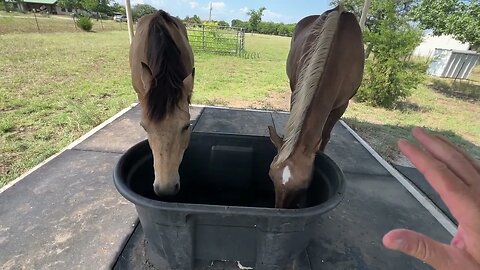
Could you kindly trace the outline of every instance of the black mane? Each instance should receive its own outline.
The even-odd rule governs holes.
[[[173,111],[176,105],[181,101],[184,96],[183,89],[183,81],[188,75],[186,69],[181,60],[181,52],[170,35],[165,25],[170,23],[176,25],[176,23],[170,15],[160,9],[151,21],[149,26],[148,39],[147,56],[149,68],[152,74],[152,80],[147,95],[147,115],[152,120],[160,121]]]

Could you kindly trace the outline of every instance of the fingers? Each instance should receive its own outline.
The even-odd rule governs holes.
[[[390,249],[399,251],[416,258],[427,263],[438,270],[443,269],[477,269],[478,265],[471,256],[470,256],[462,250],[438,242],[422,234],[412,231],[404,229],[397,229],[389,232],[383,238],[383,242],[384,246]]]
[[[462,154],[465,159],[468,160],[477,171],[480,175],[480,162],[464,152],[463,150],[454,144],[452,143],[443,136],[441,135],[436,135],[436,137],[452,147]]]
[[[464,182],[468,185],[476,184],[475,182],[479,176],[478,172],[471,162],[465,158],[465,155],[458,151],[456,147],[452,147],[451,145],[440,139],[436,136],[433,136],[428,134],[420,128],[414,128],[412,131],[413,136],[417,139],[428,152],[436,159],[442,162],[456,175]]]
[[[469,215],[464,215],[471,209],[475,209],[474,203],[471,197],[470,191],[466,185],[443,163],[432,157],[423,151],[404,140],[400,140],[399,145],[400,149],[405,155],[425,177],[430,184],[439,194],[457,220],[460,221],[461,219],[468,218]]]
[[[423,261],[440,270],[442,266],[445,266],[447,261],[451,261],[450,254],[448,253],[447,246],[431,239],[419,233],[404,229],[398,229],[396,230],[392,230],[383,237],[383,242],[384,246],[390,249],[399,251]]]
[[[464,249],[466,248],[465,243],[465,233],[463,229],[462,225],[459,225],[456,233],[454,237],[451,241],[450,245],[460,249]]]

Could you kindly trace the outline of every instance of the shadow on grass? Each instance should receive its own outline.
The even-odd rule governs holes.
[[[432,109],[423,106],[423,107],[413,102],[409,101],[399,101],[398,103],[397,101],[396,108],[394,108],[403,112],[420,112],[425,113],[423,112],[428,112]]]
[[[446,96],[461,99],[467,101],[473,102],[480,101],[480,85],[472,81],[458,81],[454,82],[450,80],[444,79],[433,79],[432,83],[428,85],[435,91],[441,93]]]
[[[412,141],[411,130],[416,126],[410,125],[403,126],[393,125],[384,125],[367,122],[354,118],[344,118],[343,120],[373,147],[382,156],[390,160],[397,160],[399,151],[397,145],[397,141],[402,138]],[[465,139],[461,136],[450,130],[438,130],[429,128],[425,128],[429,133],[442,135],[452,142],[457,145],[478,160],[480,160],[480,146],[477,145]]]

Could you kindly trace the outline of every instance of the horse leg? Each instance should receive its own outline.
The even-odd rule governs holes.
[[[323,152],[326,147],[326,146],[330,139],[330,135],[331,131],[336,123],[340,118],[346,110],[348,106],[348,101],[347,103],[331,111],[325,124],[324,128],[322,132],[322,141],[319,150],[319,152]]]

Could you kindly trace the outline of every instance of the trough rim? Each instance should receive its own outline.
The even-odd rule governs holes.
[[[121,168],[129,155],[145,145],[149,143],[147,139],[136,144],[130,148],[120,157],[115,166],[113,172],[113,182],[118,192],[125,198],[136,206],[151,208],[158,210],[168,211],[183,212],[187,214],[209,214],[232,215],[238,215],[268,218],[301,218],[317,216],[328,212],[340,204],[343,200],[346,188],[346,183],[343,171],[329,156],[323,153],[316,153],[320,156],[330,165],[340,181],[338,191],[334,194],[326,201],[311,207],[296,209],[283,209],[260,207],[231,206],[170,202],[149,199],[139,194],[130,189],[121,175]],[[200,132],[203,134],[211,134],[216,136],[225,135],[239,137],[245,137],[241,135]],[[264,138],[261,136],[247,136],[250,137],[259,137]]]

